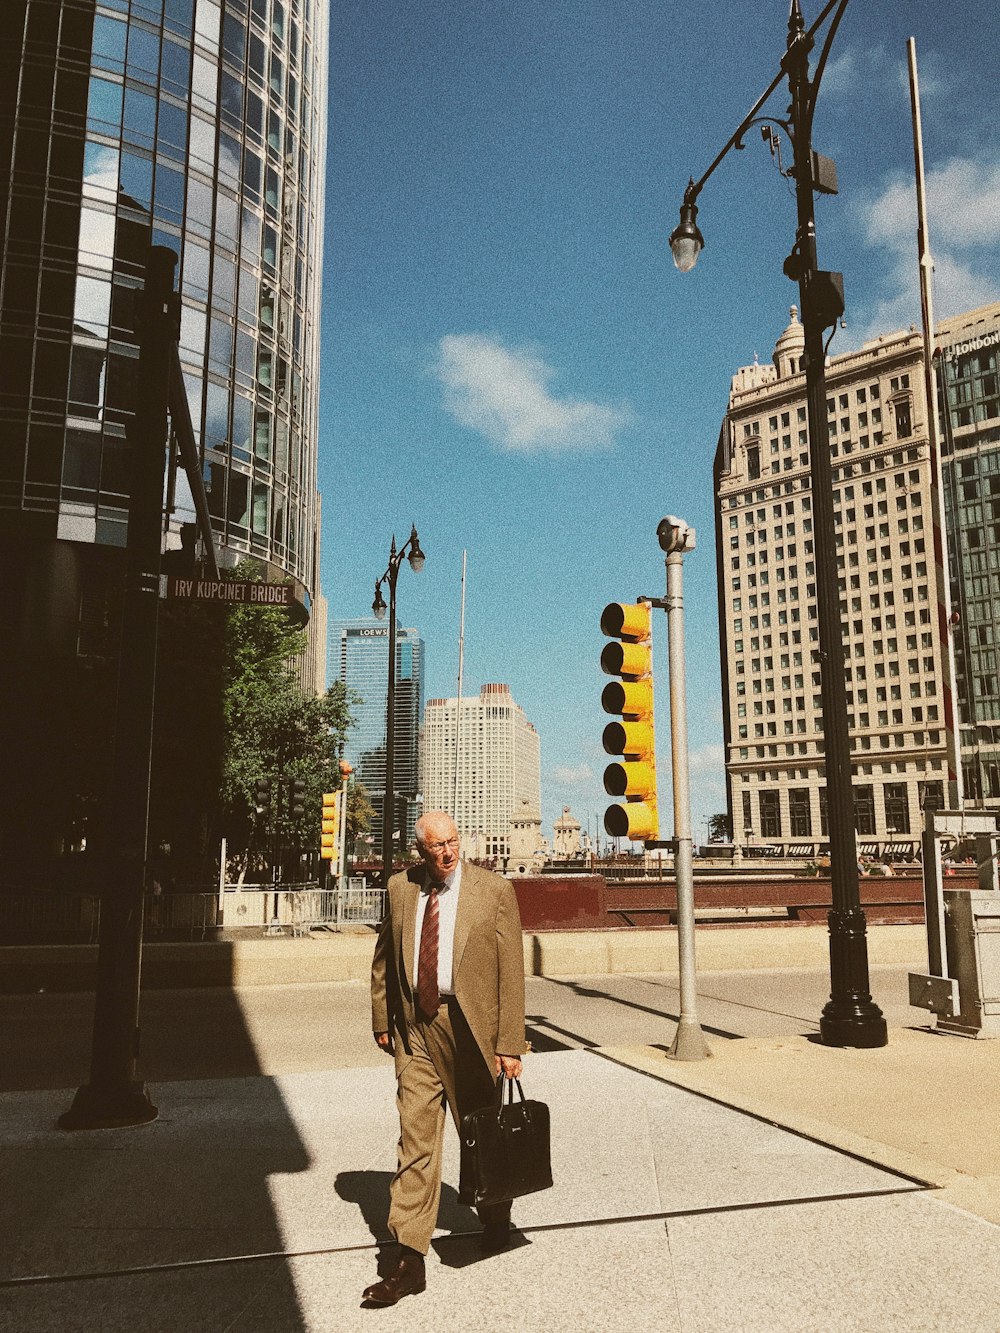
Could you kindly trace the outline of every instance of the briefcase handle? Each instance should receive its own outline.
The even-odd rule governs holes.
[[[507,1101],[509,1105],[514,1105],[514,1090],[515,1084],[521,1101],[525,1102],[523,1091],[519,1079],[509,1078],[502,1071],[496,1081],[496,1104],[498,1111],[503,1107],[505,1090],[508,1095]]]

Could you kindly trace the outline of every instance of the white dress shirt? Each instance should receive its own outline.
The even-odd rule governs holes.
[[[453,951],[455,926],[461,881],[462,862],[460,860],[450,875],[443,881],[444,887],[438,891],[439,919],[438,964],[438,991],[443,996],[454,995],[453,966]],[[416,967],[419,972],[420,943],[423,920],[430,889],[423,888],[418,897],[415,926],[414,955]],[[419,985],[419,975],[415,980]]]

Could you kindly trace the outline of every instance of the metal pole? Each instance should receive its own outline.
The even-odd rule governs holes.
[[[699,1060],[708,1057],[709,1051],[697,1014],[694,903],[684,648],[683,553],[694,548],[694,532],[684,527],[681,549],[670,551],[666,557],[666,609],[669,651],[669,682],[675,847],[674,867],[678,909],[678,942],[680,985],[680,1012],[676,1035],[667,1055],[678,1060]]]
[[[394,773],[394,739],[396,670],[395,665],[396,637],[396,586],[399,564],[393,537],[388,572],[390,594],[389,605],[389,652],[386,719],[385,776],[383,803],[382,849],[383,871],[383,888],[387,888],[392,871],[392,837],[395,814]]]
[[[227,863],[227,840],[224,836],[221,840],[220,853],[219,896],[219,910],[220,924],[224,924],[225,894]]]
[[[461,586],[461,602],[456,711],[455,746],[453,785],[453,817],[458,824],[458,800],[460,765],[461,729],[461,716],[464,660],[465,605],[466,583],[466,566],[467,552],[463,550]]]
[[[789,20],[787,50],[783,65],[790,85],[798,227],[793,261],[798,273],[805,339],[805,365],[817,580],[818,660],[821,671],[824,749],[830,836],[832,908],[829,914],[831,997],[823,1011],[819,1028],[825,1045],[870,1048],[887,1044],[886,1021],[870,995],[865,914],[860,905],[854,820],[852,773],[846,692],[844,641],[838,582],[832,471],[827,420],[824,333],[829,324],[826,300],[830,278],[818,270],[813,190],[812,113],[808,67],[811,40],[806,36],[799,0],[794,0]]]
[[[339,853],[338,862],[338,880],[342,883],[346,873],[346,839],[347,817],[347,797],[349,776],[353,771],[352,766],[344,760],[340,760],[340,767],[342,778],[338,840]]]
[[[947,542],[947,523],[939,435],[938,380],[934,364],[935,344],[933,301],[933,261],[931,257],[926,207],[923,148],[915,40],[911,36],[907,44],[913,131],[918,225],[918,250],[923,331],[923,363],[931,485],[931,495],[938,629],[943,671],[944,710],[948,768],[947,809],[962,810],[964,806],[964,776],[962,766],[959,720],[956,716],[956,669]]]
[[[179,337],[179,299],[172,289],[177,257],[172,250],[157,245],[149,250],[143,291],[136,308],[140,354],[134,419],[129,434],[132,470],[113,767],[106,824],[108,838],[105,850],[107,883],[102,895],[90,1082],[79,1089],[70,1108],[58,1121],[63,1129],[111,1128],[148,1122],[158,1115],[135,1071],[139,1044],[138,1016],[156,663],[162,513],[167,437],[167,417],[171,355]]]

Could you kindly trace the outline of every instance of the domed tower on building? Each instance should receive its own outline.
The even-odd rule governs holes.
[[[581,823],[571,815],[570,807],[563,807],[562,814],[553,824],[553,860],[575,860],[581,855]]]
[[[517,810],[510,817],[508,841],[509,851],[506,868],[509,874],[530,874],[545,862],[545,848],[541,833],[541,819],[537,808],[527,799],[522,799]]]
[[[804,329],[799,320],[797,307],[793,304],[790,308],[790,322],[777,341],[774,352],[773,359],[779,381],[804,372],[802,362],[805,346],[805,338]]]

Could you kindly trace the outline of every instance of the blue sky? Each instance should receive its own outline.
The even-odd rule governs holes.
[[[399,619],[424,634],[429,697],[455,694],[462,552],[468,550],[465,692],[505,680],[542,736],[542,819],[548,826],[564,804],[596,832],[604,810],[599,614],[607,602],[663,593],[664,569],[654,530],[664,513],[678,513],[697,529],[699,547],[685,562],[689,728],[695,837],[710,814],[724,809],[711,463],[733,371],[770,357],[797,291],[780,270],[794,238],[794,200],[756,132],[718,168],[699,200],[706,249],[692,274],[676,273],[667,244],[688,175],[700,176],[778,69],[789,11],[784,0],[675,6],[659,0],[356,0],[332,7],[320,458],[324,513],[322,579],[332,618],[366,615],[394,533],[402,541],[415,521],[428,559],[422,574],[400,571]],[[1000,164],[996,0],[852,2],[841,25],[820,95],[813,146],[838,162],[840,196],[817,201],[820,264],[845,272],[848,324],[831,351],[919,320],[905,39],[917,38],[939,316],[1000,298]],[[655,624],[663,837],[672,831],[665,622]],[[782,116],[788,100],[783,84],[768,109]]]

